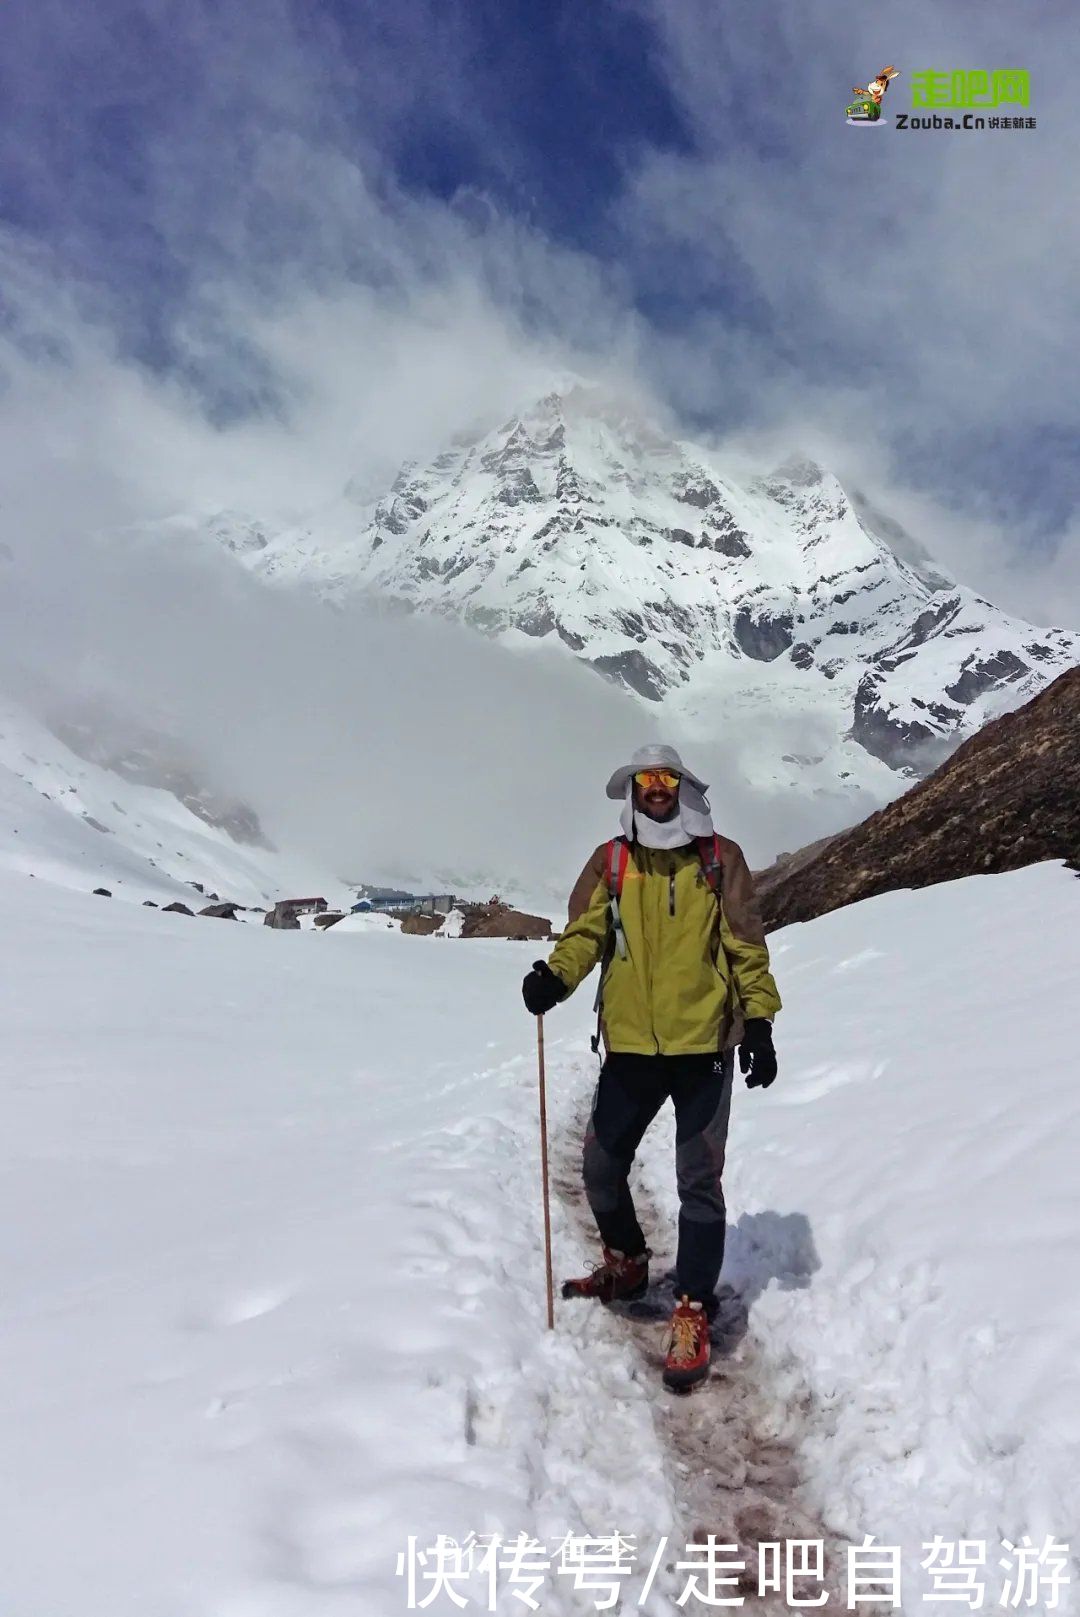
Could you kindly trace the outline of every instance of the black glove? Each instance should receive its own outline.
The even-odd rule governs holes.
[[[748,1088],[757,1087],[768,1088],[777,1077],[777,1060],[773,1042],[771,1022],[765,1018],[750,1018],[746,1021],[743,1039],[739,1046],[739,1064]]]
[[[522,995],[527,1009],[535,1015],[543,1015],[566,996],[567,987],[544,961],[537,961],[522,981]]]

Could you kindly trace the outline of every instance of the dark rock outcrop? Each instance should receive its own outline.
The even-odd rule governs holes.
[[[181,914],[192,917],[194,913],[189,907],[180,901],[175,901],[163,907],[162,913],[174,913]]]
[[[736,524],[730,513],[724,512],[719,519],[719,530],[716,534],[704,534],[702,542],[708,544],[718,553],[732,559],[746,558],[752,555],[746,532]]]
[[[440,914],[409,914],[403,917],[401,924],[401,930],[403,934],[425,936],[433,934],[443,925],[444,917]]]
[[[793,645],[793,617],[791,613],[769,614],[744,607],[739,609],[733,621],[732,629],[735,641],[744,655],[760,661],[773,661]]]
[[[700,510],[708,510],[720,505],[720,491],[710,479],[703,475],[699,477],[681,477],[676,480],[674,491],[677,499]]]
[[[768,929],[811,918],[879,893],[926,886],[971,875],[1011,870],[1057,858],[1080,870],[1080,667],[1068,670],[1025,706],[991,722],[957,749],[932,775],[858,826],[793,855],[785,855],[756,879]]]
[[[861,681],[856,692],[851,736],[859,745],[893,769],[915,768],[924,770],[936,766],[950,749],[951,742],[932,727],[917,720],[897,720],[879,696],[883,676],[867,673]],[[945,723],[949,710],[938,709],[938,715]]]
[[[499,900],[488,904],[463,906],[462,938],[503,938],[513,940],[548,941],[553,935],[550,920],[518,911]]]
[[[1030,671],[1029,666],[1013,653],[1007,650],[1003,650],[981,661],[973,656],[965,659],[959,678],[951,685],[945,687],[945,694],[954,702],[968,704],[987,691],[1003,684],[1021,678]]]
[[[592,659],[592,664],[599,672],[650,700],[659,701],[666,687],[663,678],[656,666],[639,650],[634,649],[614,654],[601,656]]]

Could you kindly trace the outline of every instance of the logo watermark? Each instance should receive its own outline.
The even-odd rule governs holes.
[[[856,99],[848,106],[846,116],[849,124],[881,126],[888,121],[882,114],[882,105],[885,94],[892,80],[899,76],[899,69],[890,64],[883,68],[870,80],[865,88],[856,86],[853,93]]]
[[[675,1583],[675,1605],[687,1611],[739,1607],[770,1594],[782,1598],[789,1611],[831,1606],[835,1610],[900,1608],[903,1596],[901,1546],[878,1543],[871,1534],[845,1549],[842,1567],[827,1567],[823,1540],[792,1540],[758,1543],[755,1554],[715,1536],[682,1546],[662,1535],[654,1546],[638,1545],[636,1537],[615,1532],[599,1536],[571,1534],[549,1544],[523,1533],[514,1538],[470,1533],[462,1542],[442,1535],[424,1547],[412,1536],[396,1559],[406,1611],[506,1610],[505,1597],[511,1596],[523,1611],[542,1612],[547,1588],[560,1584],[586,1596],[595,1611],[643,1610],[661,1574],[667,1595]],[[921,1589],[906,1593],[921,1606],[943,1605],[979,1611],[992,1601],[998,1610],[1046,1613],[1058,1610],[1061,1593],[1070,1583],[1069,1546],[1048,1535],[1040,1545],[1024,1535],[1017,1544],[1006,1538],[991,1546],[980,1540],[948,1540],[937,1536],[921,1545]]]
[[[897,112],[893,126],[898,130],[1004,130],[1035,129],[1037,120],[1031,113],[1031,73],[1019,68],[977,69],[920,69],[911,74],[912,111]],[[847,106],[846,117],[849,124],[880,128],[891,121],[883,113],[883,102],[891,81],[899,76],[899,69],[891,65],[879,71],[865,88],[855,87],[855,100]],[[1022,116],[1001,115],[995,110],[1004,107],[1025,109]]]

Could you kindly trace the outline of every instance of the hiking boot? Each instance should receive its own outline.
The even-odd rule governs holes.
[[[708,1316],[701,1303],[683,1296],[672,1316],[667,1337],[667,1352],[663,1375],[664,1384],[675,1391],[685,1391],[704,1379],[708,1373],[711,1352]]]
[[[632,1257],[605,1247],[603,1251],[603,1261],[586,1276],[563,1281],[562,1296],[566,1298],[591,1298],[605,1303],[640,1299],[645,1295],[648,1285],[648,1250]]]

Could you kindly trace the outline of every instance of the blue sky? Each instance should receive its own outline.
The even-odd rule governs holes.
[[[25,0],[7,12],[0,47],[0,88],[7,116],[0,144],[6,333],[25,365],[67,353],[134,370],[123,386],[166,389],[162,410],[182,396],[220,434],[271,422],[325,443],[340,419],[368,420],[392,392],[395,424],[381,448],[409,450],[410,396],[438,400],[447,426],[488,387],[495,401],[554,362],[619,374],[699,432],[742,435],[763,445],[808,444],[848,474],[900,493],[940,531],[923,535],[954,566],[967,557],[1004,581],[1037,561],[1049,598],[1074,584],[1080,397],[1067,356],[1080,341],[1075,210],[1064,209],[1075,115],[1057,67],[1074,30],[1073,12],[1051,0],[1034,35],[1026,6],[914,0],[886,14],[840,0],[826,13],[719,0],[310,0],[306,3]],[[941,135],[848,129],[841,114],[851,91],[887,60],[902,66],[886,109],[910,108],[910,74],[920,67],[1022,66],[1033,74],[1035,132]],[[434,403],[411,413],[429,434],[439,425]]]

